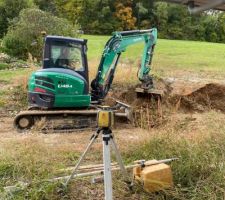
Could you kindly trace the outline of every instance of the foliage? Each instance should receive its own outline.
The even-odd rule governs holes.
[[[225,25],[224,21],[225,17],[225,13],[213,12],[215,13],[205,13],[197,15],[192,16],[188,13],[187,8],[177,5],[172,5],[165,3],[156,3],[154,11],[156,18],[152,23],[158,27],[159,31],[160,37],[171,39],[175,39],[198,40],[202,41],[221,42],[225,42],[224,35]]]
[[[18,18],[14,20],[8,31],[7,35],[3,38],[3,47],[5,52],[9,55],[24,59],[27,58],[28,52],[38,59],[42,58],[41,57],[43,45],[43,39],[41,33],[44,30],[47,34],[69,36],[76,37],[76,26],[72,26],[67,20],[53,16],[52,14],[42,11],[38,9],[24,9],[20,14]],[[33,46],[32,43],[37,43]]]
[[[109,32],[109,28],[112,32],[113,28],[114,21],[112,18],[112,13],[107,1],[103,1],[97,0],[98,1],[86,0],[87,1],[74,0],[68,1],[58,0],[56,3],[58,9],[59,15],[60,16],[66,16],[68,19],[74,23],[78,21],[82,28],[85,32],[93,33],[104,34]]]
[[[89,0],[54,0],[50,1],[38,0],[0,0],[0,39],[7,31],[12,19],[19,16],[20,11],[24,8],[33,7],[37,7],[42,10],[49,12],[56,16],[68,19],[74,26],[78,23],[84,32],[89,34],[110,34],[116,30],[129,30],[137,28],[146,29],[153,27],[157,27],[159,30],[159,37],[163,38],[172,39],[195,40],[217,42],[225,42],[225,13],[214,11],[207,12],[197,15],[190,15],[186,7],[178,5],[170,4],[163,2],[157,2],[153,4],[153,1],[145,0],[127,0],[123,1],[115,0],[95,0],[97,1]],[[17,39],[19,48],[24,48],[23,43]]]
[[[56,9],[59,17],[65,17],[73,23],[78,22],[85,33],[98,34],[109,34],[116,30],[129,30],[137,28],[147,29],[156,26],[159,30],[159,37],[163,38],[174,39],[196,40],[216,42],[225,42],[224,36],[225,24],[224,22],[225,16],[225,13],[216,12],[204,13],[197,15],[190,15],[186,7],[162,2],[153,3],[153,1],[145,0],[127,0],[123,1],[103,0],[98,0],[94,1],[90,0],[83,1],[79,0],[55,0]]]
[[[56,2],[53,0],[49,1],[43,0],[33,0],[34,4],[38,6],[38,8],[44,11],[50,12],[54,14],[55,15],[57,15],[57,11]]]
[[[224,24],[225,18],[225,13],[221,13],[214,15],[205,17],[203,23],[202,21],[203,26],[205,29],[205,34],[204,36],[206,41],[219,42],[225,42],[225,22]]]
[[[80,0],[72,0],[68,1],[58,0],[55,4],[56,6],[60,17],[65,17],[71,21],[71,22],[75,24],[82,16],[82,1]]]
[[[9,68],[9,65],[6,63],[1,63],[0,61],[0,70],[3,70]]]
[[[11,20],[19,15],[20,11],[25,8],[31,7],[33,5],[31,0],[1,0],[0,3],[0,38],[6,34],[7,30]]]
[[[82,29],[87,33],[103,34],[107,34],[112,32],[116,30],[127,30],[134,29],[135,27],[136,18],[133,15],[132,5],[132,1],[129,0],[123,1],[103,0],[98,0],[94,1],[90,0],[83,1],[79,0],[69,0],[71,1],[57,0],[56,4],[58,12],[60,17],[65,17],[74,23],[78,21]]]
[[[132,16],[132,7],[131,1],[127,1],[125,5],[124,3],[121,3],[121,1],[116,1],[115,5],[116,9],[115,15],[118,19],[120,21],[122,30],[130,30],[135,28],[136,18]]]

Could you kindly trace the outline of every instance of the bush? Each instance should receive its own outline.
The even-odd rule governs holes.
[[[2,51],[2,39],[0,39],[0,54]]]
[[[30,0],[1,0],[0,3],[0,37],[3,37],[6,33],[11,20],[19,15],[20,11],[25,8],[28,8],[33,6],[33,2]]]
[[[40,59],[42,55],[43,39],[41,33],[43,31],[50,35],[58,35],[69,36],[73,37],[77,36],[76,30],[79,26],[74,26],[64,19],[56,17],[49,13],[42,11],[38,9],[25,9],[21,11],[21,12],[18,18],[13,20],[11,25],[7,34],[3,39],[3,49],[7,54],[23,59],[27,59],[28,52],[38,59]],[[35,46],[31,45],[35,42]]]
[[[8,68],[10,66],[6,63],[0,63],[0,70],[3,70]]]

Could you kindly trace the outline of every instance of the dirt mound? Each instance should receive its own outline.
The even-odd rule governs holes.
[[[162,90],[164,94],[161,104],[164,108],[171,109],[175,108],[180,109],[185,112],[202,112],[214,109],[215,110],[220,111],[225,113],[225,84],[211,83],[205,84],[199,83],[199,87],[197,87],[196,83],[192,85],[190,82],[183,82],[176,85],[175,84],[171,85],[166,81],[162,79],[158,79],[155,83],[156,88]],[[124,90],[118,90],[112,94],[112,96],[125,102],[129,104],[136,109],[147,106],[148,108],[153,110],[158,109],[159,104],[157,100],[150,97],[142,98],[137,98],[137,95],[135,91],[136,85],[131,87]],[[184,92],[174,93],[174,91],[180,90],[181,84]],[[189,88],[186,91],[185,88]],[[189,89],[192,88],[193,90]]]
[[[225,85],[213,83],[205,84],[200,83],[199,88],[191,91],[190,89],[193,85],[187,85],[187,82],[186,85],[189,88],[183,93],[178,94],[174,93],[178,88],[174,88],[175,84],[172,85],[167,82],[163,80],[158,80],[155,84],[157,88],[163,90],[164,94],[163,98],[160,100],[149,97],[141,98],[137,98],[137,95],[135,91],[136,86],[133,86],[126,89],[120,89],[115,90],[111,95],[115,98],[127,103],[127,104],[131,105],[134,111],[134,117],[135,125],[142,128],[149,128],[154,127],[166,122],[169,116],[175,112],[189,113],[198,112],[205,112],[213,109],[221,112],[225,113]],[[183,86],[185,90],[185,82],[181,83],[183,84],[179,84],[179,87]],[[193,87],[197,88],[196,83]],[[189,91],[188,95],[187,91]]]
[[[202,112],[213,109],[216,110],[220,111],[225,113],[225,85],[216,84],[210,83],[212,84],[207,84],[203,87],[187,95],[183,96],[180,97],[180,108],[184,109],[186,111],[202,111]]]

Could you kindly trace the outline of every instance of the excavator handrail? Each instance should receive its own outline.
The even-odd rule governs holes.
[[[125,36],[137,34],[147,33],[151,33],[154,29],[147,29],[145,30],[138,30],[124,31],[119,32],[117,31],[113,33],[113,35],[118,34],[122,35],[120,36]]]

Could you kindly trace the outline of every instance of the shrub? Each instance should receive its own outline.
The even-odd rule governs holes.
[[[8,32],[3,39],[3,49],[7,54],[23,59],[27,59],[28,52],[38,59],[40,59],[42,55],[43,39],[41,33],[43,31],[50,35],[59,35],[75,37],[76,33],[77,25],[74,26],[64,19],[56,17],[49,13],[42,11],[38,9],[25,9],[21,11],[21,12],[18,18],[13,20]],[[31,44],[35,42],[35,46]]]
[[[10,66],[6,63],[0,63],[0,70],[3,70],[8,68]]]
[[[1,0],[0,3],[0,37],[3,37],[6,33],[11,20],[19,15],[20,11],[25,8],[28,8],[33,6],[33,2],[30,0]]]

